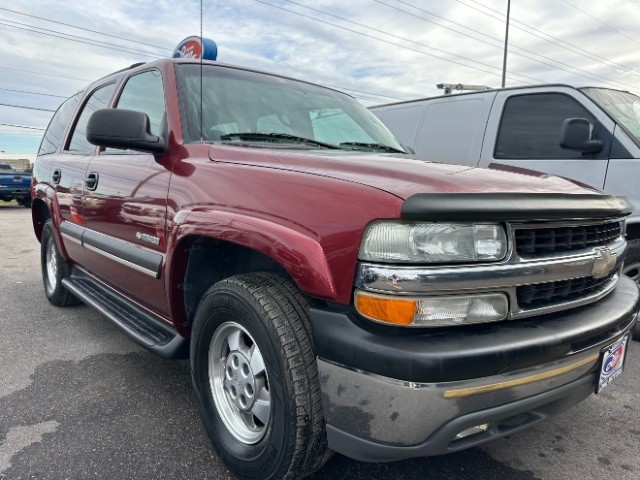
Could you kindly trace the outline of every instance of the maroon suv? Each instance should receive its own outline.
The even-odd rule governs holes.
[[[96,308],[139,344],[166,358],[190,357],[193,383],[204,425],[221,458],[243,479],[301,478],[322,466],[332,450],[363,461],[385,461],[457,451],[519,430],[564,410],[608,386],[622,371],[627,340],[636,320],[639,301],[637,285],[620,274],[625,253],[624,218],[630,211],[627,202],[552,176],[497,171],[425,162],[412,158],[377,119],[349,95],[308,83],[225,64],[184,60],[165,60],[135,66],[100,79],[66,101],[54,116],[44,136],[33,174],[33,224],[41,246],[45,293],[50,302],[61,307],[83,302]]]

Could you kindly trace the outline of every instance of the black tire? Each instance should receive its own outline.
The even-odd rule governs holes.
[[[41,240],[41,265],[45,294],[50,303],[56,306],[61,307],[76,305],[82,303],[62,285],[62,279],[70,275],[71,268],[61,255],[54,235],[52,220],[48,219],[43,228]],[[50,270],[47,266],[48,259],[47,254],[50,248],[55,266],[55,272],[51,277]]]
[[[26,197],[21,200],[20,201],[19,203],[26,208],[31,208],[31,199],[30,197]]]
[[[321,467],[330,455],[326,443],[326,435],[316,361],[310,333],[307,301],[288,280],[269,273],[255,273],[238,275],[218,282],[205,293],[196,312],[191,339],[191,372],[199,410],[206,430],[216,450],[231,470],[244,479],[258,480],[303,478]],[[264,426],[264,435],[253,444],[242,442],[227,428],[215,403],[209,376],[209,348],[213,350],[212,339],[218,327],[223,328],[231,322],[239,325],[248,332],[260,351],[266,368],[271,399],[269,420]]]
[[[624,273],[631,278],[640,284],[640,239],[632,239],[628,241],[628,251],[625,260]],[[640,341],[640,321],[634,328],[633,334],[632,338],[637,341]]]

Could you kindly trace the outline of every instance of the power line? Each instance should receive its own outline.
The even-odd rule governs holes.
[[[17,105],[12,104],[0,103],[0,106],[15,108],[19,108],[24,109],[42,111],[51,112],[55,112],[55,110],[36,107],[25,106]]]
[[[86,28],[71,24],[55,20],[48,18],[22,12],[17,11],[2,7],[0,7],[0,10],[6,11],[11,13],[25,16],[58,24],[101,35],[129,42],[135,43],[139,45],[143,45],[162,50],[167,50],[171,51],[174,49],[151,44],[142,42],[138,40],[129,39],[124,37]]]
[[[633,86],[629,84],[621,83],[614,80],[555,59],[511,44],[511,49],[517,49],[545,59],[560,65],[582,72],[587,75],[582,75],[558,66],[551,64],[516,51],[512,51],[511,53],[544,65],[567,72],[568,73],[592,80],[603,80],[623,86]],[[500,45],[496,45],[492,43],[446,26],[433,21],[427,18],[386,3],[380,0],[373,0],[378,3],[416,18],[424,20],[459,34],[475,40],[493,47],[502,49],[504,44],[503,40],[483,33],[473,29],[473,31],[500,43]],[[401,0],[396,0],[401,3],[409,6],[426,13],[433,14],[428,11]],[[455,22],[450,22],[459,25]],[[441,18],[445,17],[437,16]]]
[[[581,9],[575,5],[565,0],[562,0],[562,2],[568,5],[601,24],[616,32],[630,40],[640,45],[640,42],[621,31],[615,28],[607,23],[602,21],[596,17]]]
[[[502,49],[504,44],[503,40],[486,34],[452,21],[409,3],[401,0],[396,0],[399,2],[422,12],[442,18],[456,25],[458,25],[500,43],[500,45],[496,45],[492,43],[446,26],[424,17],[378,0],[373,0],[376,2],[398,11],[419,19],[429,22],[456,33],[493,47]],[[584,73],[590,76],[581,75],[558,66],[550,64],[516,51],[512,51],[512,54],[525,58],[549,67],[556,68],[560,70],[592,80],[602,79],[611,82],[616,82],[610,78],[599,75],[550,57],[511,44],[511,49],[520,50],[569,68]],[[620,85],[624,85],[631,86],[631,85],[617,82]]]
[[[57,74],[47,73],[27,70],[4,66],[0,66],[0,69],[4,69],[9,70],[38,75],[54,77],[85,82],[89,82],[92,80],[87,79],[83,79],[75,77],[71,77],[63,75]]]
[[[28,94],[44,96],[60,98],[65,99],[69,97],[67,96],[57,95],[44,93],[27,91],[5,88],[0,88],[0,91],[6,91],[11,92]]]
[[[347,27],[333,23],[308,15],[268,3],[262,0],[254,0],[255,2],[299,16],[306,18],[318,23],[323,23],[362,36],[403,49],[408,50],[432,57],[467,68],[486,73],[495,76],[500,76],[500,73],[490,71],[460,62],[439,56],[411,47],[370,35],[366,33],[351,29]],[[535,81],[544,83],[542,80],[534,79]],[[466,59],[473,62],[478,63],[470,59]],[[492,66],[491,66],[491,68],[497,68]],[[433,47],[425,46],[429,48]]]
[[[632,72],[637,73],[635,69],[593,53],[540,30],[524,22],[512,18],[511,21],[514,27],[528,34],[552,44],[572,51],[578,54],[586,57],[610,67],[615,66]],[[504,13],[486,6],[475,0],[468,0],[478,5],[499,15],[495,16],[478,8],[468,4],[461,0],[454,0],[465,6],[497,20],[503,21]],[[536,32],[550,38],[549,39],[535,33]],[[529,31],[522,27],[523,26],[533,31]]]
[[[28,126],[13,124],[4,123],[0,123],[0,126],[7,126],[17,128],[27,129],[44,131],[46,129],[44,128],[38,127]]]
[[[64,33],[11,20],[0,18],[0,25],[8,27],[54,37],[88,45],[120,51],[126,53],[140,55],[158,59],[164,57],[148,52],[131,50],[125,47],[118,46],[104,42],[74,35]]]
[[[343,90],[350,91],[383,98],[397,100],[404,100],[407,98],[398,97],[370,92],[339,86],[331,85],[324,83],[320,84],[330,88],[334,88],[339,90]]]
[[[289,3],[338,19],[386,35],[423,47],[438,51],[448,55],[478,64],[483,66],[500,70],[499,68],[493,65],[477,61],[470,58],[425,44],[417,42],[408,38],[397,35],[377,28],[362,24],[334,14],[318,9],[301,4],[292,0],[283,0]],[[514,75],[538,81],[537,79],[517,74],[512,74]],[[437,56],[435,58],[443,58]]]

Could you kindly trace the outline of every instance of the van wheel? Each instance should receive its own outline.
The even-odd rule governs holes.
[[[193,327],[190,352],[192,378],[199,408],[206,430],[216,450],[231,470],[244,479],[256,480],[301,478],[314,472],[328,459],[325,429],[315,355],[306,325],[309,321],[305,302],[293,285],[284,286],[285,279],[269,273],[240,274],[216,283],[204,295],[197,310]]]
[[[49,302],[56,306],[62,307],[81,304],[81,302],[62,286],[62,279],[68,277],[71,269],[69,265],[60,254],[55,238],[53,230],[52,220],[48,219],[43,228],[41,240],[41,264],[45,293]]]

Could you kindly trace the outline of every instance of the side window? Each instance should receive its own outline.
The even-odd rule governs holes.
[[[133,76],[128,79],[117,103],[116,108],[138,111],[148,114],[150,122],[150,130],[152,134],[158,135],[165,111],[165,105],[163,84],[161,75],[158,70],[151,70]]]
[[[86,128],[89,118],[94,111],[101,109],[108,108],[115,89],[115,82],[99,88],[93,92],[85,104],[77,122],[67,149],[70,152],[84,153],[88,154],[92,152],[95,147],[86,140]]]
[[[503,112],[501,123],[496,142],[494,158],[501,159],[579,159],[585,156],[579,151],[561,148],[559,144],[562,125],[564,120],[568,118],[587,118],[591,123],[593,132],[596,122],[593,116],[573,98],[562,94],[536,94],[515,96],[508,99]]]
[[[54,153],[62,140],[63,134],[75,111],[82,94],[78,93],[68,99],[61,105],[53,116],[44,134],[38,153],[38,155],[42,155]]]

